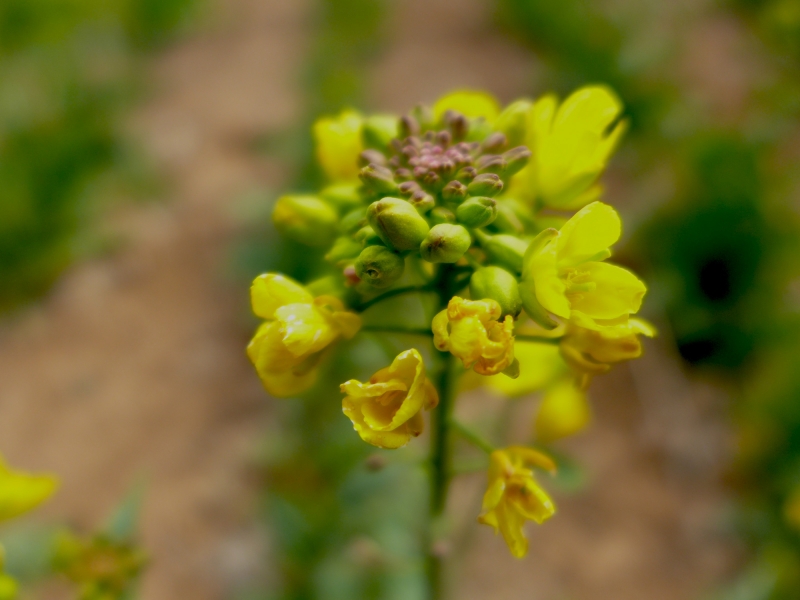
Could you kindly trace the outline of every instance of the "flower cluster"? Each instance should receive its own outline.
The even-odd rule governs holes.
[[[545,392],[535,426],[537,442],[546,443],[582,429],[590,419],[584,391],[591,377],[641,354],[640,335],[653,336],[652,326],[634,316],[639,310],[647,288],[633,273],[607,261],[623,230],[616,210],[600,201],[604,190],[598,181],[626,126],[620,100],[605,86],[586,86],[561,103],[551,94],[535,101],[519,100],[503,108],[487,93],[461,91],[444,96],[431,107],[420,106],[403,116],[365,116],[351,110],[318,121],[313,128],[317,159],[327,184],[316,194],[282,196],[274,206],[273,221],[280,232],[296,241],[323,249],[332,285],[303,285],[275,272],[259,276],[252,285],[252,309],[263,320],[247,350],[268,392],[277,396],[295,396],[311,388],[329,347],[364,330],[361,313],[388,298],[411,293],[436,294],[440,306],[426,324],[433,342],[407,349],[365,382],[352,379],[342,384],[344,412],[363,441],[381,448],[399,448],[424,431],[424,412],[432,410],[447,425],[452,404],[445,395],[458,385],[433,384],[426,372],[450,376],[449,356],[459,360],[467,372],[511,397],[544,388]],[[532,476],[531,464],[553,471],[554,463],[540,452],[516,445],[490,454],[489,484],[480,521],[499,529],[515,556],[524,556],[527,545],[521,530],[524,520],[544,521],[554,513],[553,504]],[[433,355],[428,371],[423,357]]]

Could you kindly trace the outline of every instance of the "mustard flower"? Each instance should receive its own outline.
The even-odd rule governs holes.
[[[557,231],[553,229],[542,232],[528,247],[523,261],[522,286],[534,287],[536,299],[546,310],[575,324],[590,329],[597,329],[616,324],[639,310],[646,288],[635,275],[621,267],[603,262],[610,254],[609,247],[617,241],[622,233],[620,219],[614,208],[599,202],[593,202],[579,211]]]
[[[449,351],[463,362],[465,368],[470,368],[482,375],[493,375],[503,372],[515,375],[514,369],[518,364],[514,360],[513,318],[509,315],[499,322],[502,310],[498,302],[490,299],[472,301],[455,296],[449,302],[447,308],[436,315],[431,323],[436,348],[441,351]]]
[[[426,375],[424,363],[420,354],[415,348],[399,353],[390,366],[376,372],[366,384],[356,380],[350,380],[339,386],[346,397],[343,401],[343,412],[353,423],[355,429],[365,442],[381,448],[394,449],[404,446],[413,437],[420,435],[423,430],[422,408],[429,410],[438,404],[438,392]]]
[[[344,110],[336,117],[324,117],[317,120],[313,126],[313,133],[316,151],[316,156],[319,164],[330,181],[336,182],[347,181],[357,181],[359,170],[358,158],[363,149],[362,134],[362,127],[363,119],[358,112],[351,110]]]
[[[537,466],[554,473],[557,467],[550,458],[542,453],[532,449],[519,446],[513,446],[508,448],[491,452],[488,476],[488,487],[483,499],[483,511],[478,519],[480,523],[489,525],[502,534],[512,554],[519,559],[527,555],[528,543],[522,527],[527,519],[540,524],[555,514],[555,507],[552,501],[535,479],[531,466]]]
[[[0,457],[0,523],[21,515],[35,508],[51,496],[58,487],[58,481],[54,476],[47,474],[40,474],[36,475],[9,469]]]
[[[256,277],[251,287],[251,298],[253,313],[266,320],[257,330],[247,349],[248,355],[255,367],[266,389],[270,394],[281,397],[291,396],[306,390],[314,383],[321,352],[340,337],[349,338],[356,334],[362,324],[359,316],[345,310],[340,300],[331,296],[313,297],[311,293],[298,283],[287,277],[272,272]]]
[[[613,364],[637,358],[642,355],[642,346],[639,336],[653,337],[656,333],[654,327],[646,321],[638,318],[630,318],[619,324],[608,326],[598,330],[570,325],[560,343],[560,351],[564,359],[576,372],[591,375],[607,372]]]
[[[627,126],[626,121],[619,119],[624,107],[613,91],[603,86],[587,86],[576,91],[560,105],[556,96],[548,95],[538,99],[528,113],[526,144],[533,153],[533,161],[512,181],[511,189],[514,193],[538,200],[546,206],[563,209],[577,209],[600,197],[603,189],[597,182]]]

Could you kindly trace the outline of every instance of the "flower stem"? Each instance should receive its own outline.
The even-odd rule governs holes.
[[[496,449],[491,443],[479,434],[464,424],[454,418],[450,418],[450,424],[454,430],[458,432],[462,437],[487,453],[490,454]]]
[[[376,304],[393,297],[409,293],[418,292],[432,292],[436,291],[429,285],[424,285],[422,286],[409,286],[390,290],[380,295],[362,303],[354,308],[357,312],[362,312]]]

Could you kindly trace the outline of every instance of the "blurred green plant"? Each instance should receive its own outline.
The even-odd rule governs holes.
[[[168,39],[185,21],[198,0],[6,0],[0,4],[0,310],[9,308],[44,291],[81,250],[76,235],[83,230],[99,207],[119,195],[114,188],[132,182],[138,159],[122,132],[119,120],[138,90],[137,67],[145,53]]]

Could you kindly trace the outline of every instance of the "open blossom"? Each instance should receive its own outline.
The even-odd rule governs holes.
[[[622,103],[613,91],[603,86],[587,86],[573,93],[560,106],[555,95],[547,95],[537,100],[528,111],[526,144],[534,154],[528,166],[511,181],[511,195],[518,195],[532,201],[537,200],[547,206],[563,209],[577,209],[600,197],[603,188],[597,182],[627,126],[625,121],[619,119],[623,109]]]
[[[588,375],[600,374],[608,371],[613,364],[637,358],[642,355],[642,345],[639,336],[653,337],[655,333],[653,326],[643,319],[630,318],[617,325],[611,325],[598,330],[570,325],[560,343],[560,351],[563,358],[575,371]]]
[[[593,202],[579,211],[562,226],[560,231],[550,230],[541,233],[529,246],[523,261],[522,285],[534,286],[536,297],[542,307],[554,314],[584,328],[597,329],[617,324],[639,310],[647,287],[631,272],[621,267],[601,261],[610,256],[610,248],[621,236],[620,218],[614,209],[600,202]]]
[[[541,452],[521,446],[514,446],[492,452],[488,474],[488,487],[483,499],[483,511],[478,521],[491,526],[502,534],[512,554],[519,559],[527,555],[528,543],[523,530],[526,519],[540,524],[555,514],[555,506],[544,490],[538,484],[530,467],[535,466],[554,472],[556,467],[553,461]]]
[[[251,287],[251,300],[254,313],[265,320],[256,332],[246,350],[268,392],[276,396],[292,396],[309,388],[315,381],[320,352],[340,337],[350,338],[360,329],[361,321],[358,315],[344,310],[344,306],[337,298],[330,296],[313,297],[311,293],[298,283],[280,274],[266,273],[256,278]]]
[[[438,403],[438,392],[427,377],[422,357],[416,349],[410,349],[399,354],[389,367],[379,370],[365,383],[355,380],[350,380],[341,385],[341,391],[347,396],[343,401],[343,411],[352,421],[357,432],[364,441],[378,447],[392,449],[402,447],[413,437],[420,435],[423,430],[422,410],[434,408]]]
[[[509,314],[501,321],[498,320],[503,312],[497,301],[488,299],[470,301],[456,296],[449,301],[447,308],[436,315],[433,320],[432,325],[435,347],[441,351],[448,351],[461,360],[466,368],[470,368],[482,375],[494,375],[514,367],[514,339],[513,334],[514,320]]]

